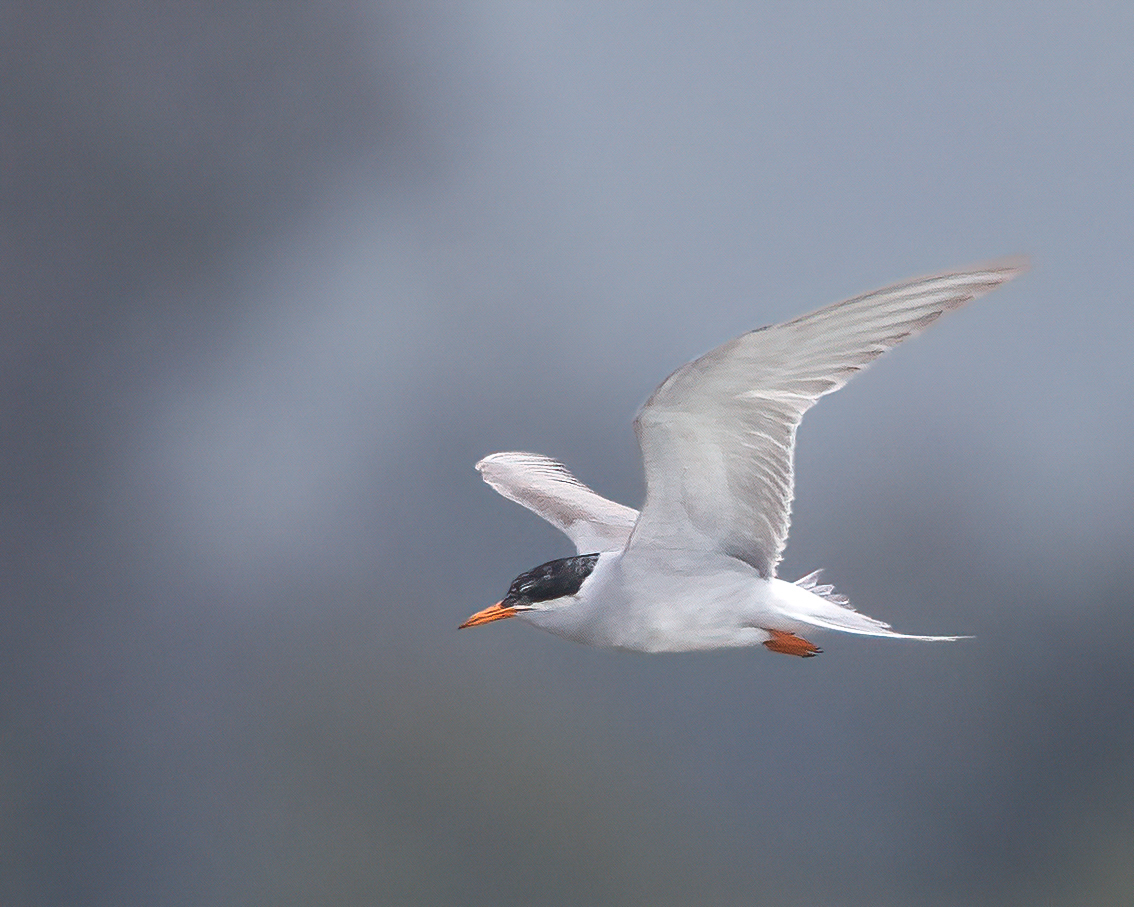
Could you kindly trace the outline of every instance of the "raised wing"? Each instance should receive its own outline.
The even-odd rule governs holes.
[[[854,374],[901,341],[920,332],[942,314],[994,289],[1028,268],[1026,258],[1013,258],[954,272],[915,279],[823,308],[788,322],[747,333],[715,349],[674,372],[655,391],[634,420],[643,458],[647,487],[646,501],[630,544],[721,552],[749,563],[766,577],[773,577],[787,539],[793,493],[793,453],[796,431],[804,413],[822,396],[841,388]]]
[[[565,533],[575,545],[580,555],[624,549],[638,515],[636,510],[606,499],[579,481],[559,462],[541,455],[523,452],[502,452],[489,455],[475,465],[484,480],[503,496],[529,509]]]

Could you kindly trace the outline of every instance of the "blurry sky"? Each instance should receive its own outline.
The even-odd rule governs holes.
[[[1127,642],[1134,627],[1134,424],[1130,406],[1134,268],[1134,11],[1120,4],[287,3],[2,2],[0,10],[0,902],[6,904],[568,903],[1115,904],[1134,894],[1134,656]],[[900,349],[811,413],[800,432],[796,518],[782,574],[792,579],[819,566],[864,611],[909,632],[975,634],[948,647],[826,637],[823,657],[802,662],[755,651],[648,657],[592,651],[516,625],[456,634],[459,621],[498,598],[516,573],[570,551],[566,539],[481,484],[471,464],[493,450],[530,449],[558,457],[602,493],[637,506],[642,487],[631,416],[668,371],[733,335],[899,279],[1023,251],[1033,271]]]

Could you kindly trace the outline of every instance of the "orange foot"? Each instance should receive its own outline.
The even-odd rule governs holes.
[[[771,634],[771,638],[763,643],[765,647],[774,652],[802,657],[812,657],[823,652],[821,648],[806,640],[791,633],[775,630],[766,630]]]

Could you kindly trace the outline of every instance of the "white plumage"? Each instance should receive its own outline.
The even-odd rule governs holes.
[[[919,332],[943,314],[989,292],[1026,269],[1026,259],[1016,258],[912,280],[828,306],[788,322],[743,334],[676,370],[656,389],[634,420],[646,474],[647,496],[641,512],[606,499],[578,481],[561,463],[537,454],[510,452],[492,454],[476,464],[486,482],[501,494],[540,515],[571,538],[580,555],[599,553],[599,558],[549,563],[538,578],[521,575],[505,600],[473,616],[463,627],[515,616],[572,640],[642,651],[705,649],[763,643],[775,651],[807,656],[820,650],[797,635],[815,628],[878,636],[945,641],[958,637],[908,636],[852,609],[830,586],[817,583],[818,571],[792,584],[775,577],[788,535],[793,488],[793,453],[797,428],[806,410],[886,351]]]
[[[528,508],[565,533],[581,554],[617,550],[624,548],[639,514],[634,509],[606,499],[579,481],[560,463],[546,456],[522,452],[505,452],[487,456],[475,465],[485,482],[505,497]]]

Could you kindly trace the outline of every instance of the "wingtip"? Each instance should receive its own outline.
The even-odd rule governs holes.
[[[925,275],[917,280],[957,277],[995,277],[991,282],[992,287],[998,286],[1030,270],[1032,262],[1028,254],[1019,253],[971,263],[971,264],[941,272]]]
[[[479,472],[483,474],[485,470],[502,458],[515,455],[514,453],[504,452],[496,452],[487,455],[480,459],[475,465],[475,469]]]
[[[1031,258],[1023,252],[976,263],[971,266],[959,269],[957,273],[995,272],[1003,275],[1003,280],[1007,281],[1031,269]]]
[[[1031,260],[1029,255],[1023,253],[1019,253],[999,259],[992,263],[1000,270],[1012,272],[1012,276],[1026,272],[1031,269]]]

